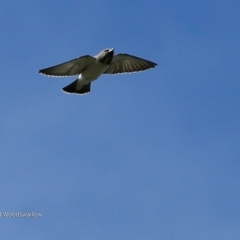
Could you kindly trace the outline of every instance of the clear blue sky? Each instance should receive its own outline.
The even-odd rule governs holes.
[[[67,1],[63,0],[27,1],[2,1],[0,9],[1,32],[0,43],[1,64],[0,99],[1,112],[0,125],[0,212],[30,212],[43,213],[39,219],[0,218],[0,235],[3,240],[70,240],[160,240],[240,240],[240,58],[239,1],[208,0],[162,1],[158,0],[138,1]],[[94,55],[106,47],[115,47],[115,53],[129,53],[158,63],[157,68],[141,73],[113,76],[103,76],[92,84],[91,94],[81,96],[63,94],[61,89],[76,78],[49,78],[38,74],[38,70],[87,54]]]

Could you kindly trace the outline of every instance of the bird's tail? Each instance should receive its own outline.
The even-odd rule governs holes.
[[[72,94],[85,94],[89,92],[90,92],[91,87],[91,83],[89,83],[85,85],[82,86],[82,88],[77,90],[77,83],[78,79],[76,80],[70,84],[63,88],[62,89],[64,92]]]

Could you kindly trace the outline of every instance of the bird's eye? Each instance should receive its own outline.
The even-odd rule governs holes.
[[[108,52],[110,50],[107,49],[105,50],[104,51],[104,52]]]

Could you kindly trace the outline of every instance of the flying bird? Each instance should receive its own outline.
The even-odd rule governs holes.
[[[114,55],[114,48],[108,48],[101,51],[100,53],[93,57],[89,55],[82,56],[78,58],[47,68],[39,70],[39,73],[49,76],[58,77],[66,77],[70,76],[79,75],[77,79],[73,82],[62,89],[64,92],[74,94],[85,94],[90,92],[91,88],[91,82],[99,78],[103,74],[114,74],[131,73],[146,70],[150,68],[154,68],[157,64],[148,60],[143,59],[138,57],[127,54],[122,53]]]

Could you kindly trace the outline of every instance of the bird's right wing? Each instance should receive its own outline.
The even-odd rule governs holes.
[[[64,63],[47,68],[39,70],[39,73],[50,76],[56,76],[60,77],[69,76],[79,75],[87,66],[95,62],[96,59],[95,58],[90,56],[91,55],[87,55],[69,61]]]
[[[144,59],[134,56],[127,54],[116,54],[118,55],[114,55],[111,63],[109,67],[104,73],[105,74],[116,74],[129,73],[147,70],[147,69],[152,68],[154,68],[157,64],[148,60]]]

